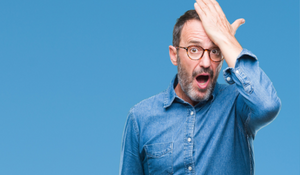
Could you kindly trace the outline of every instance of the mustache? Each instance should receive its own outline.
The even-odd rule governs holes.
[[[199,68],[201,69],[194,70],[192,74],[193,79],[194,78],[198,75],[202,73],[208,73],[212,79],[214,75],[214,72],[209,68]]]

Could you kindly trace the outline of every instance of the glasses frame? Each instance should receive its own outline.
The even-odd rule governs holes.
[[[180,48],[185,49],[188,57],[192,60],[198,60],[202,59],[203,55],[204,55],[205,51],[208,51],[208,54],[211,61],[215,62],[219,62],[223,60],[224,59],[223,54],[221,60],[217,61],[216,61],[212,59],[211,58],[210,53],[212,49],[203,49],[201,46],[197,45],[190,45],[192,46],[184,47],[180,47],[182,46],[174,47],[178,49]],[[196,47],[194,46],[199,47],[204,50],[203,51],[203,52],[199,59],[193,59],[189,56],[188,51],[190,47]]]

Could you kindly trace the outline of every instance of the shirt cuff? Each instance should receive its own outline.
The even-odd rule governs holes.
[[[238,55],[235,66],[234,68],[228,67],[223,71],[223,76],[225,80],[228,84],[234,84],[235,82],[233,81],[232,74],[238,74],[240,73],[239,69],[240,64],[240,60],[245,56],[249,56],[255,59],[256,61],[257,59],[257,58],[253,53],[246,49],[243,49],[239,55]]]

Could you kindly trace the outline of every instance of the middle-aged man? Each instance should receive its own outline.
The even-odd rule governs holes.
[[[159,175],[170,174],[211,174],[216,175],[220,174],[233,175],[254,175],[254,164],[253,141],[257,131],[275,118],[281,108],[281,103],[271,82],[264,72],[260,69],[257,58],[250,51],[243,49],[234,36],[237,29],[245,20],[239,19],[230,25],[218,3],[214,0],[198,0],[195,4],[195,10],[188,11],[178,19],[173,32],[173,46],[169,46],[169,51],[171,62],[178,67],[178,73],[165,91],[143,101],[136,105],[130,110],[124,130],[121,153],[120,174],[128,175],[143,174]],[[223,74],[225,79],[229,85],[220,85],[216,81],[224,59],[228,65]]]

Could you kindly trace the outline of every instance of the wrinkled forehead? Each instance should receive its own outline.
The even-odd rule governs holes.
[[[205,31],[202,24],[200,20],[194,19],[190,20],[188,20],[183,26],[181,34],[181,38],[180,43],[182,45],[192,44],[196,44],[204,47],[209,46],[213,46],[214,44],[210,39]]]

